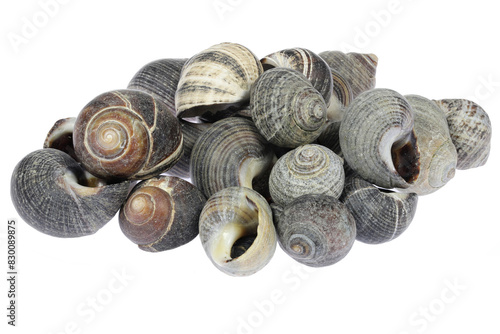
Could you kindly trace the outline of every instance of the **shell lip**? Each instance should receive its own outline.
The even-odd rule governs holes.
[[[394,143],[391,149],[392,161],[397,172],[404,180],[407,184],[406,187],[407,187],[416,181],[420,173],[420,154],[417,143],[417,138],[413,130],[405,140],[398,141]]]

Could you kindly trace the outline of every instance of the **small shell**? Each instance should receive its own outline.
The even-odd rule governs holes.
[[[304,75],[294,70],[286,68],[275,68],[266,71],[259,78],[252,88],[250,102],[252,110],[252,119],[262,135],[270,142],[278,146],[294,148],[314,141],[321,133],[326,122],[326,105],[321,95],[311,84]]]
[[[327,110],[327,117],[330,122],[341,122],[346,107],[350,104],[353,99],[353,94],[350,85],[344,77],[339,73],[331,68],[332,77],[333,81],[333,92],[330,104]]]
[[[325,195],[311,195],[302,196],[294,200],[281,210],[275,210],[276,224],[276,229],[280,246],[289,255],[297,261],[303,264],[314,267],[321,267],[331,265],[343,259],[351,249],[356,237],[356,224],[353,217],[345,205],[333,197]]]
[[[70,155],[73,159],[77,160],[74,149],[73,140],[73,132],[76,119],[75,117],[68,117],[70,118],[61,119],[56,122],[48,133],[44,143],[43,148],[52,148],[60,150]]]
[[[146,251],[155,252],[169,250],[188,243],[198,235],[198,220],[206,199],[198,189],[188,182],[176,177],[158,176],[138,183],[130,193],[119,214],[119,222],[122,232],[133,242],[139,245],[139,248]]]
[[[229,187],[218,192],[209,198],[200,216],[199,225],[200,238],[206,253],[215,266],[225,273],[234,276],[245,276],[253,274],[263,268],[271,259],[275,252],[277,240],[270,207],[264,198],[256,192],[250,189],[242,187]]]
[[[410,105],[403,96],[393,90],[385,89],[374,89],[360,94],[348,107],[340,127],[340,145],[345,159],[349,166],[364,179],[384,188],[391,188],[395,187],[406,188],[419,176],[419,155],[416,138],[413,131],[414,121],[414,115]]]
[[[358,177],[350,177],[346,179],[346,185],[341,200],[351,212],[356,222],[356,239],[362,242],[372,244],[378,244],[390,241],[396,238],[406,230],[410,224],[415,214],[418,200],[418,195],[414,193],[402,193],[385,191],[378,188]]]
[[[352,90],[353,98],[356,98],[360,93],[374,88],[376,81],[375,75],[378,62],[377,56],[373,54],[349,53],[346,54],[339,51],[326,51],[319,54],[328,64],[332,70],[336,71],[339,75],[345,79]]]
[[[171,58],[167,59],[160,59],[147,64],[136,73],[130,82],[127,88],[139,90],[150,94],[164,103],[169,111],[174,115],[176,114],[175,107],[175,95],[180,77],[181,71],[183,66],[187,61],[187,59],[178,59]]]
[[[177,117],[181,118],[199,116],[226,110],[232,107],[238,107],[248,102],[251,86],[263,71],[261,63],[251,51],[241,45],[233,43],[222,43],[213,46],[195,55],[184,65],[179,82],[175,97]]]
[[[215,123],[199,137],[192,150],[190,169],[192,182],[208,197],[225,188],[233,186],[239,186],[251,188],[255,179],[264,174],[271,168],[276,158],[270,146],[259,133],[251,121],[243,118],[231,117],[219,121]]]
[[[13,172],[11,180],[11,197],[16,210],[25,222],[42,233],[58,237],[69,238],[90,235],[96,232],[113,218],[126,198],[130,185],[129,181],[97,187],[89,187],[85,172],[76,161],[67,154],[57,149],[48,148],[35,151],[29,154],[18,163]]]
[[[480,167],[486,163],[490,153],[492,129],[490,119],[486,112],[477,104],[471,101],[463,99],[444,99],[442,100],[434,101],[446,114],[447,120],[452,141],[457,151],[458,157],[457,168],[462,170],[471,168]]]
[[[76,155],[78,159],[89,172],[101,178],[113,180],[128,179],[145,179],[159,174],[166,171],[181,158],[183,145],[182,140],[182,133],[177,119],[170,113],[165,105],[151,95],[137,90],[120,90],[103,93],[91,101],[79,114],[75,124],[73,139]]]
[[[344,177],[343,160],[326,147],[320,145],[309,144],[297,148],[281,157],[274,166],[271,172],[269,180],[269,189],[273,201],[279,205],[284,206],[300,196],[307,194],[323,194],[331,196],[338,199],[343,191],[344,183]]]

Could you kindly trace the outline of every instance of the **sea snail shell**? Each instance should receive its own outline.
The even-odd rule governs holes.
[[[403,96],[393,90],[385,89],[373,89],[360,94],[348,107],[340,127],[340,145],[344,158],[351,168],[359,174],[362,178],[375,184],[380,187],[389,188],[397,187],[406,189],[419,175],[419,153],[416,138],[413,131],[414,121],[414,115],[410,105]]]
[[[76,117],[68,117],[70,118],[61,119],[56,122],[48,133],[46,138],[44,142],[43,148],[52,148],[60,150],[70,155],[75,161],[77,158],[74,151],[73,140],[73,135],[74,125],[76,121]]]
[[[198,219],[206,199],[198,189],[188,182],[176,177],[164,176],[158,176],[138,183],[131,192],[120,210],[119,219],[120,228],[124,234],[142,250],[154,252],[169,250],[188,243],[198,235]]]
[[[85,168],[94,175],[104,179],[145,179],[159,174],[166,171],[179,160],[182,155],[182,135],[178,120],[171,114],[163,103],[144,92],[133,90],[119,90],[101,94],[89,103],[80,113],[75,124],[73,139],[76,155]]]
[[[241,187],[229,187],[218,192],[209,198],[201,213],[199,223],[199,234],[204,249],[207,255],[216,267],[225,273],[234,276],[245,276],[253,274],[263,268],[271,259],[274,254],[277,242],[275,228],[273,224],[271,208],[265,199],[252,189]]]
[[[462,170],[472,168],[479,167],[485,164],[489,156],[491,144],[492,129],[490,120],[488,114],[477,104],[471,101],[463,99],[442,99],[444,100],[433,101],[445,112],[451,137],[458,154],[457,168]]]
[[[368,182],[358,177],[347,177],[345,185],[345,189],[343,194],[341,200],[347,207],[352,214],[356,222],[356,239],[362,242],[372,244],[378,244],[390,241],[398,237],[407,229],[415,215],[418,199],[417,193],[402,193],[382,190],[374,186]]]
[[[271,196],[274,202],[279,205],[284,206],[300,196],[307,194],[325,194],[339,199],[344,187],[344,177],[343,160],[330,150],[324,146],[312,144],[308,144],[299,147],[289,152],[280,158],[273,167],[269,180],[269,188]]]
[[[324,99],[303,74],[289,68],[274,68],[263,73],[252,88],[250,100],[252,111],[252,119],[262,135],[270,142],[278,146],[293,148],[313,142],[321,133],[326,122],[326,107]]]
[[[90,187],[86,178],[86,174],[79,164],[66,153],[56,149],[48,148],[35,151],[29,154],[18,163],[13,172],[11,180],[11,197],[16,210],[25,222],[39,231],[52,236],[68,238],[90,235],[97,231],[113,218],[126,198],[129,188],[129,181],[97,187]]]
[[[283,208],[275,207],[276,227],[280,247],[290,256],[300,263],[313,267],[321,267],[331,265],[343,259],[351,249],[356,237],[356,224],[353,217],[345,205],[338,200],[330,196],[315,194],[310,194],[299,197]]]
[[[252,52],[243,46],[235,43],[222,43],[213,46],[197,54],[188,60],[182,70],[175,97],[177,117],[182,118],[188,117],[201,116],[205,113],[215,113],[234,107],[238,107],[248,102],[251,86],[263,71],[261,63]]]

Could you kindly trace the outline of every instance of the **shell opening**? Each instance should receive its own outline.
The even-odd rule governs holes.
[[[406,139],[398,141],[394,143],[391,149],[392,159],[395,168],[398,173],[406,182],[411,184],[417,179],[420,172],[420,156],[417,144],[417,139],[413,131],[412,131]]]

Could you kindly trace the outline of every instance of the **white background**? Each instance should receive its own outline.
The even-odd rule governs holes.
[[[198,239],[173,251],[154,254],[143,252],[122,235],[116,217],[94,236],[65,240],[43,235],[19,220],[18,328],[6,326],[7,287],[5,278],[0,285],[1,333],[40,333],[291,333],[499,333],[500,300],[498,191],[499,150],[498,136],[494,136],[488,165],[477,169],[457,172],[455,178],[439,192],[420,198],[417,213],[411,227],[398,239],[378,247],[357,242],[348,256],[336,265],[311,271],[288,258],[279,247],[268,267],[248,278],[233,278],[218,271],[207,258]],[[2,232],[0,255],[1,278],[6,274],[5,226],[8,218],[19,217],[10,201],[9,184],[14,165],[28,153],[41,147],[46,134],[56,120],[77,115],[83,106],[100,93],[125,87],[138,69],[153,59],[190,56],[214,44],[229,41],[245,45],[260,58],[272,52],[297,46],[315,51],[336,50],[369,52],[378,55],[377,86],[432,98],[470,98],[487,110],[495,129],[499,122],[500,69],[498,65],[498,12],[488,0],[466,2],[418,0],[334,1],[207,0],[193,1],[130,1],[60,0],[48,16],[38,0],[4,1],[0,4],[1,42],[2,175],[0,179]],[[26,21],[39,25],[28,34]],[[12,43],[13,35],[20,44]]]

